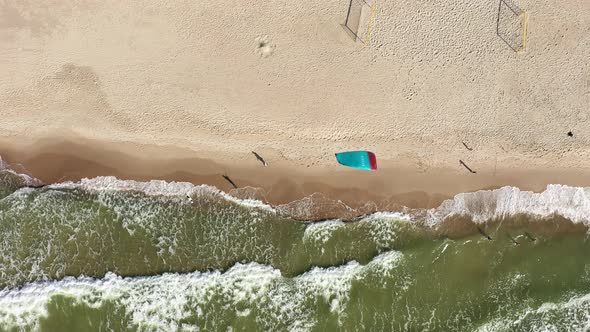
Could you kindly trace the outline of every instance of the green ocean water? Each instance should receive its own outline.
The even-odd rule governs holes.
[[[397,213],[378,213],[352,221],[331,220],[312,223],[296,221],[261,203],[233,199],[211,187],[197,187],[186,194],[154,194],[148,190],[126,190],[68,185],[26,189],[18,176],[4,172],[0,180],[0,331],[585,331],[590,330],[590,246],[586,233],[560,217],[536,220],[522,216],[493,221],[478,227],[493,239],[481,236],[475,224],[464,223],[460,232],[422,225],[416,217]],[[160,192],[165,193],[176,184],[157,183]]]

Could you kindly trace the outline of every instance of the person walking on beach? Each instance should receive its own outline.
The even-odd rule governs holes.
[[[257,153],[253,151],[251,151],[254,155],[263,165],[265,167],[268,165],[266,161]]]

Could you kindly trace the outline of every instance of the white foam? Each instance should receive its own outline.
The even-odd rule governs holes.
[[[124,309],[135,326],[164,331],[177,330],[179,321],[193,314],[203,318],[204,306],[211,301],[219,301],[228,308],[235,308],[237,314],[244,316],[250,315],[251,307],[275,316],[276,321],[290,321],[290,330],[310,330],[314,324],[310,310],[306,304],[310,299],[323,301],[334,314],[343,315],[353,280],[363,277],[362,273],[376,269],[380,271],[389,269],[403,256],[397,252],[388,252],[377,257],[365,267],[354,261],[340,267],[316,268],[292,279],[283,277],[278,269],[256,263],[237,264],[224,273],[218,271],[208,272],[195,272],[186,274],[166,273],[159,276],[124,278],[109,272],[102,280],[83,277],[75,278],[69,277],[59,281],[31,283],[19,289],[0,289],[0,324],[25,329],[37,329],[40,318],[47,315],[46,305],[51,296],[62,295],[93,308],[100,308],[107,300]],[[183,329],[197,329],[197,326],[183,326]],[[273,322],[259,321],[262,325]]]
[[[406,214],[398,212],[376,212],[360,220],[358,224],[359,227],[365,227],[370,235],[371,240],[375,242],[380,248],[389,248],[397,240],[400,229],[409,224],[411,217]]]
[[[367,216],[367,217],[363,218],[367,220],[378,219],[391,219],[409,221],[411,220],[411,216],[405,213],[399,212],[392,212],[382,211],[380,212],[376,212]]]
[[[446,218],[454,216],[469,216],[474,222],[482,223],[492,219],[507,217],[519,214],[524,214],[542,218],[557,214],[574,222],[590,225],[590,188],[584,187],[573,187],[562,185],[548,185],[545,191],[538,193],[523,191],[514,187],[505,187],[493,190],[485,190],[469,193],[456,194],[453,199],[446,200],[438,207],[427,211],[426,223],[431,226],[435,226]]]
[[[391,276],[394,269],[402,263],[405,256],[401,252],[395,251],[388,251],[377,256],[368,264],[366,270],[375,272],[382,276]]]
[[[3,173],[8,173],[18,178],[23,182],[19,184],[22,186],[38,186],[43,184],[44,183],[40,180],[26,174],[22,174],[17,172],[12,169],[8,163],[3,160],[1,156],[0,157],[0,174]]]
[[[57,189],[61,188],[74,189],[79,188],[92,191],[133,191],[142,192],[149,196],[193,197],[203,195],[217,195],[229,201],[245,206],[259,208],[274,212],[274,209],[269,205],[257,200],[249,199],[239,199],[228,194],[212,186],[204,185],[197,185],[187,182],[168,182],[161,180],[152,180],[148,182],[144,182],[132,180],[122,180],[112,176],[102,176],[93,178],[84,178],[77,182],[67,182],[49,185],[49,187]]]
[[[442,244],[443,248],[433,260],[432,263],[435,263],[441,257],[448,248],[449,247],[449,243],[446,241]],[[439,246],[435,251],[439,249],[441,247]]]
[[[583,223],[590,226],[590,187],[574,187],[556,184],[551,184],[541,193],[520,190],[519,188],[508,186],[493,190],[482,190],[474,192],[457,194],[451,199],[444,201],[439,207],[427,210],[419,209],[404,209],[410,213],[390,212],[376,212],[363,219],[378,219],[391,218],[409,220],[425,217],[425,223],[430,226],[435,226],[448,217],[457,216],[469,216],[474,222],[482,223],[492,219],[507,217],[519,214],[525,214],[537,217],[549,217],[556,214],[577,223]],[[130,180],[122,180],[112,176],[85,178],[77,182],[67,182],[49,185],[50,188],[80,188],[93,191],[138,191],[150,196],[161,196],[192,197],[202,195],[216,195],[230,201],[244,206],[262,209],[273,213],[284,212],[293,215],[299,215],[310,216],[309,212],[314,206],[314,195],[328,199],[320,194],[315,194],[291,203],[273,207],[259,200],[249,199],[240,199],[230,195],[212,186],[204,185],[196,185],[186,182],[168,182],[160,180],[145,182]],[[0,171],[10,173],[21,178],[25,186],[29,185],[33,186],[43,184],[40,180],[25,174],[16,173],[0,156]],[[352,209],[340,201],[334,201],[342,210],[351,213]]]
[[[588,331],[590,328],[590,294],[586,294],[572,297],[562,302],[552,303],[544,303],[537,308],[529,308],[521,312],[515,317],[504,317],[493,320],[485,324],[478,329],[479,332],[498,331],[525,330],[536,331]],[[527,326],[523,329],[521,326]]]
[[[345,227],[345,223],[340,220],[329,220],[325,221],[312,223],[306,226],[303,237],[303,241],[306,243],[311,243],[322,246],[326,244],[331,238],[334,233],[335,232]],[[325,251],[322,247],[322,253]]]
[[[0,170],[7,169],[8,167],[8,163],[3,160],[1,156],[0,157]]]
[[[426,225],[435,226],[448,217],[457,216],[467,216],[476,222],[482,223],[495,218],[507,217],[519,214],[526,214],[538,217],[548,217],[556,214],[575,222],[590,225],[590,187],[573,187],[554,184],[547,186],[546,190],[540,193],[536,193],[509,186],[493,190],[482,190],[474,192],[457,194],[451,199],[444,201],[439,207],[427,210],[419,209],[405,209],[410,213],[392,212],[376,212],[362,219],[386,219],[390,218],[408,220],[425,217]],[[261,208],[276,213],[276,209],[258,200],[236,198],[214,187],[205,185],[195,185],[185,182],[168,182],[157,180],[142,182],[130,180],[120,180],[111,176],[89,179],[85,178],[76,183],[70,182],[50,185],[55,188],[83,188],[89,190],[141,191],[148,195],[169,196],[218,195],[229,201],[249,207]],[[279,210],[284,210],[284,206],[280,206]],[[312,206],[305,205],[308,210]]]

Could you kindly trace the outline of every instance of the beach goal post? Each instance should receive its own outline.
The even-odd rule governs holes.
[[[526,49],[527,29],[527,13],[510,0],[500,0],[498,10],[496,31],[501,40],[505,42],[514,52],[521,52]]]
[[[370,40],[371,32],[375,10],[375,3],[371,0],[349,0],[349,4],[345,21],[343,25],[344,28],[355,41],[360,41],[366,45]]]

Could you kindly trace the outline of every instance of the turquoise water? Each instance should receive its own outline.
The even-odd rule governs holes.
[[[210,187],[197,187],[179,194],[172,189],[189,185],[159,183],[146,189],[123,190],[103,185],[89,186],[70,184],[38,188],[21,188],[24,184],[16,174],[2,172],[0,192],[0,331],[407,331],[581,331],[590,329],[590,246],[585,230],[558,216],[541,220],[520,216],[492,220],[478,227],[494,240],[482,236],[474,223],[451,221],[440,228],[420,221],[420,214],[378,213],[352,221],[331,220],[313,223],[299,222],[260,202],[237,200]]]

